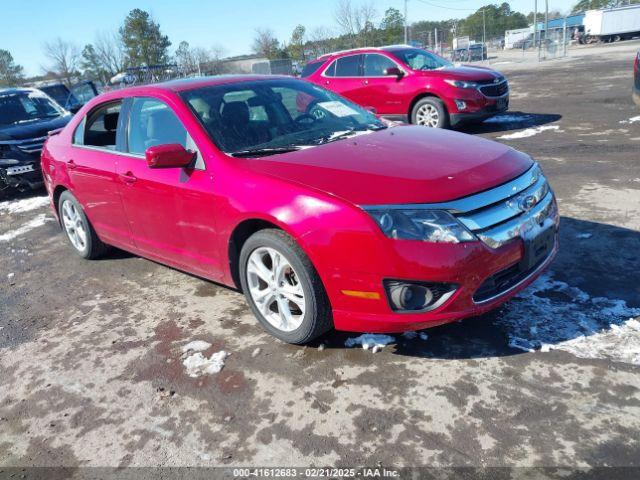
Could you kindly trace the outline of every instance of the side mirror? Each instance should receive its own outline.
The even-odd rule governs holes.
[[[166,144],[149,147],[145,152],[146,161],[149,168],[184,168],[191,165],[197,153],[186,150],[181,144]]]
[[[396,67],[392,67],[385,69],[383,73],[388,76],[395,76],[399,79],[403,77],[404,73],[400,68]]]
[[[368,112],[374,115],[377,115],[377,111],[376,111],[375,107],[369,106],[365,106],[364,109]]]

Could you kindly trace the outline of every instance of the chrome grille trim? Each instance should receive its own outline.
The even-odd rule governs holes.
[[[14,145],[20,150],[26,153],[37,153],[41,151],[46,140],[49,136],[44,136],[42,137],[27,139],[16,140],[0,141],[0,145]]]

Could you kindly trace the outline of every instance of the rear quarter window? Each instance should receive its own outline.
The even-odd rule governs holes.
[[[301,77],[307,77],[311,75],[317,71],[323,64],[325,62],[321,61],[317,61],[315,62],[311,62],[306,65],[303,69],[301,73]]]

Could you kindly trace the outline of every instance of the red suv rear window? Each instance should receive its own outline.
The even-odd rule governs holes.
[[[315,62],[311,62],[306,65],[303,69],[301,73],[301,77],[307,77],[316,72],[319,68],[324,62],[322,61],[317,61]]]

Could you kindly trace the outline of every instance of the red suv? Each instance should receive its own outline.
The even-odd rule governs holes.
[[[61,132],[48,138],[42,156],[42,169],[53,208],[75,252],[88,259],[103,255],[111,245],[243,291],[255,315],[267,331],[287,342],[304,343],[332,328],[351,331],[392,332],[420,329],[478,314],[498,306],[531,282],[549,265],[557,250],[558,215],[554,196],[538,165],[527,155],[499,143],[461,133],[410,126],[388,128],[367,111],[329,91],[303,81],[284,77],[235,76],[185,80],[120,90],[101,95],[84,106]]]
[[[382,116],[424,126],[445,128],[467,122],[480,121],[508,109],[509,89],[507,79],[496,71],[482,67],[462,66],[456,67],[442,57],[421,49],[405,46],[389,46],[391,47],[358,49],[329,54],[307,64],[301,75],[307,80],[329,89],[365,107],[375,109],[376,113]]]

